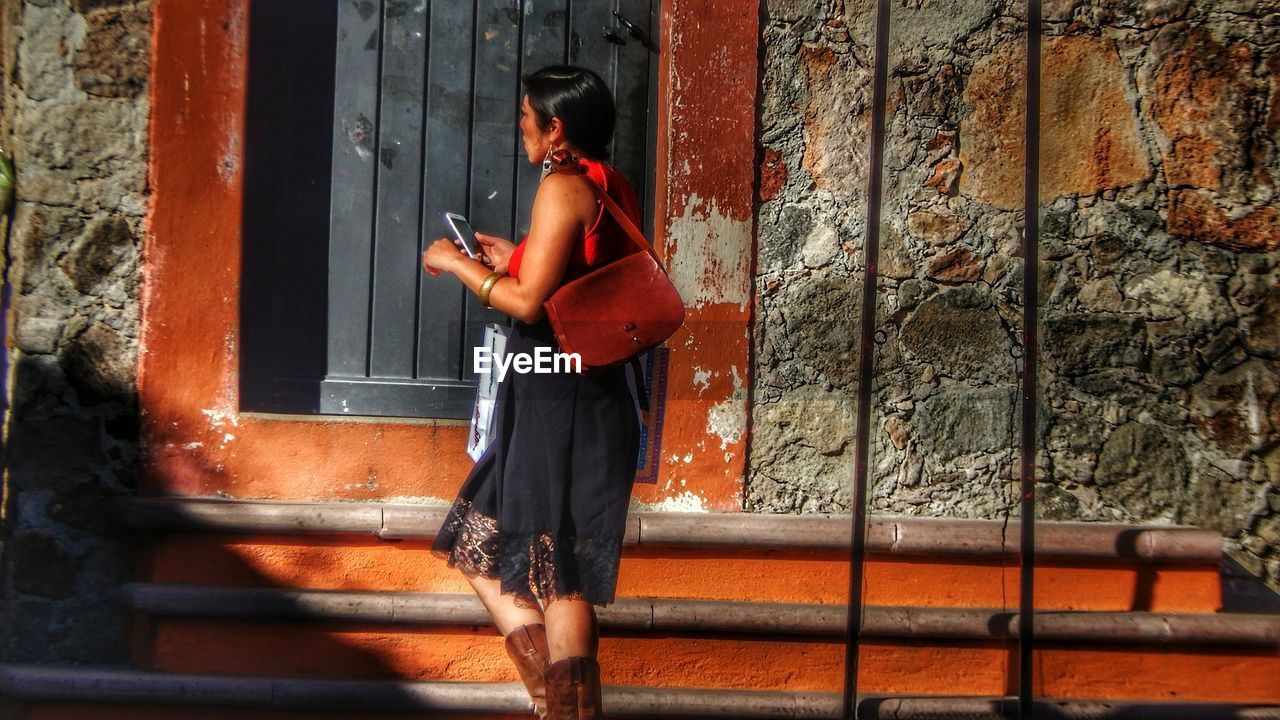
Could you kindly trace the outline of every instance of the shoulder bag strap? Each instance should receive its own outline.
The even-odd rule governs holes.
[[[625,212],[618,206],[614,200],[589,177],[580,165],[565,166],[557,171],[570,175],[576,175],[581,177],[627,233],[630,240],[653,257],[658,266],[665,271],[661,261],[640,230]]]

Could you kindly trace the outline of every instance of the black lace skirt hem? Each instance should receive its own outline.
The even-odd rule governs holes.
[[[500,580],[501,593],[512,595],[515,606],[528,609],[541,609],[555,599],[584,600],[597,607],[605,607],[616,601],[613,593],[622,542],[569,536],[557,536],[551,533],[527,534],[502,533],[497,519],[476,509],[468,499],[458,496],[452,505],[431,547],[431,553],[468,576]],[[590,587],[592,582],[605,587]]]

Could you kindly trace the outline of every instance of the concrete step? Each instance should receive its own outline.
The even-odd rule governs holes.
[[[427,551],[443,517],[444,507],[413,505],[239,501],[180,498],[149,498],[129,500],[120,510],[125,523],[136,531],[158,533],[144,556],[143,581],[248,587],[451,592],[470,591],[463,577]],[[619,596],[847,604],[849,518],[845,516],[784,516],[737,513],[635,513],[630,516],[618,586]],[[1045,522],[1037,524],[1037,606],[1049,610],[1213,612],[1221,606],[1219,575],[1220,539],[1217,533],[1184,527]],[[1016,526],[994,521],[876,518],[870,522],[864,603],[950,607],[1003,607],[1018,591]]]
[[[528,717],[528,699],[519,683],[434,682],[322,680],[275,677],[241,677],[162,673],[114,669],[0,665],[0,693],[9,701],[8,717],[25,720],[140,720],[181,717],[185,720],[217,720],[246,717],[246,709],[258,720],[295,720],[323,711],[325,717],[409,717],[429,711],[431,718],[495,718]],[[605,711],[613,718],[796,718],[833,719],[841,717],[841,698],[839,693],[616,686],[608,684],[604,690]],[[1272,703],[1195,703],[1152,700],[1133,702],[1052,699],[1036,702],[1035,717],[1080,720],[1131,720],[1196,718],[1200,720],[1280,720],[1280,708]],[[936,718],[996,719],[1013,716],[1014,701],[1006,697],[889,697],[869,695],[858,700],[856,717],[865,719],[932,720]]]

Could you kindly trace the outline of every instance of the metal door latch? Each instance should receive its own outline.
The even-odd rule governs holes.
[[[624,29],[629,36],[638,42],[651,53],[658,53],[658,46],[646,32],[630,21],[618,11],[614,11],[613,14],[623,27],[603,28],[602,33],[605,40],[613,44],[621,46],[626,45],[627,41],[623,34]]]

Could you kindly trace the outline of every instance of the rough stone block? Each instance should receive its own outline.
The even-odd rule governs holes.
[[[1168,386],[1185,387],[1201,377],[1189,341],[1185,339],[1178,339],[1152,352],[1150,372],[1156,380]]]
[[[53,620],[59,630],[53,641],[52,653],[61,662],[128,665],[129,659],[127,626],[129,622],[129,617],[120,611],[115,592],[89,603],[79,602],[73,605],[61,605],[55,609]]]
[[[1203,435],[1229,456],[1238,456],[1250,449],[1259,449],[1280,438],[1280,373],[1273,362],[1257,358],[1252,358],[1224,372],[1211,372],[1189,389],[1187,403],[1193,422]]]
[[[893,4],[889,66],[892,70],[913,59],[920,59],[927,62],[938,56],[945,56],[947,51],[975,31],[991,22],[993,16],[999,12],[999,6],[989,0],[952,0],[948,2],[914,2]],[[872,0],[844,0],[845,23],[860,39],[870,44],[874,31],[876,3]]]
[[[1000,44],[993,52],[978,59],[966,84],[963,98],[972,111],[960,120],[960,162],[965,166],[959,182],[959,193],[999,208],[1021,208],[1023,201],[1023,169],[1025,161],[1024,127],[1025,123],[1025,45],[1016,41]]]
[[[1237,216],[1220,207],[1210,194],[1192,189],[1178,189],[1171,192],[1168,213],[1168,231],[1171,235],[1223,247],[1238,252],[1273,252],[1280,249],[1280,210],[1270,206],[1262,206]]]
[[[60,490],[50,502],[46,510],[48,517],[56,522],[94,534],[105,535],[118,529],[117,524],[105,510],[119,494],[108,490],[96,482],[89,482]]]
[[[794,22],[803,19],[825,19],[826,13],[826,3],[821,0],[767,0],[765,7],[767,18],[772,21]]]
[[[1113,42],[1081,35],[1046,39],[1044,49],[1042,87],[1042,173],[1040,197],[1044,203],[1065,195],[1092,195],[1098,191],[1137,183],[1149,177],[1151,171],[1138,135],[1135,112],[1125,97],[1125,77]],[[1023,169],[1025,162],[1025,45],[1020,41],[1005,42],[976,62],[963,96],[973,112],[961,121],[961,160],[966,171],[961,175],[960,192],[1002,209],[1021,208],[1023,201]]]
[[[1079,35],[1047,39],[1044,45],[1042,88],[1041,175],[1040,197],[1043,202],[1067,195],[1092,195],[1101,190],[1134,184],[1151,177],[1151,169],[1138,134],[1135,110],[1125,96],[1125,75],[1114,43],[1106,39]]]
[[[881,277],[901,280],[913,277],[917,268],[917,263],[911,256],[901,236],[893,226],[886,223],[881,226],[879,263],[878,270]]]
[[[917,117],[929,117],[950,122],[954,120],[961,89],[960,80],[954,65],[947,63],[930,72],[908,76],[901,81],[899,92],[904,94],[910,115]],[[936,143],[950,145],[954,138],[939,134],[935,139]]]
[[[759,200],[766,201],[776,199],[780,194],[788,179],[788,172],[784,156],[780,151],[771,148],[765,150],[760,170],[760,185],[758,194]]]
[[[1048,520],[1077,520],[1081,518],[1083,511],[1080,499],[1070,492],[1056,485],[1047,483],[1036,483],[1035,515],[1037,519]]]
[[[779,363],[810,374],[808,382],[816,382],[819,375],[835,387],[848,387],[857,376],[858,307],[861,291],[860,282],[830,273],[808,276],[791,276],[762,302],[767,317],[762,327]]]
[[[36,315],[43,311],[38,305],[58,300],[50,296],[51,289],[36,289],[49,280],[51,270],[56,267],[56,258],[61,254],[72,237],[80,233],[85,222],[78,212],[70,208],[20,206],[15,213],[13,249],[21,271],[18,289],[21,294],[14,303],[27,305],[27,312],[19,311],[19,315],[29,313],[33,304]]]
[[[120,8],[126,8],[136,4],[138,0],[71,0],[72,9],[76,12],[82,14],[88,14],[96,10]]]
[[[1272,546],[1280,546],[1280,515],[1273,515],[1258,523],[1254,530],[1254,534],[1263,541]]]
[[[92,294],[113,273],[122,257],[137,244],[128,222],[120,216],[109,216],[92,221],[84,233],[73,245],[59,264],[77,290],[85,294]]]
[[[33,202],[48,205],[74,205],[78,199],[78,188],[76,178],[69,174],[55,171],[49,172],[37,167],[24,168],[21,180],[16,186],[16,194],[19,201]]]
[[[1244,345],[1250,353],[1272,359],[1280,359],[1280,287],[1272,285],[1266,299],[1253,314],[1242,319],[1240,325]]]
[[[1094,479],[1103,501],[1123,509],[1133,518],[1143,520],[1161,518],[1182,500],[1188,476],[1187,460],[1180,444],[1165,429],[1130,421],[1115,429],[1106,440],[1100,453]]]
[[[28,99],[39,102],[50,101],[66,102],[74,99],[77,94],[71,82],[71,70],[66,53],[78,27],[84,23],[71,15],[63,3],[53,3],[46,7],[28,4],[22,18],[22,41],[18,48],[18,64],[21,69],[22,88]]]
[[[52,353],[57,349],[62,333],[63,323],[57,319],[36,317],[23,317],[18,320],[17,345],[23,352],[30,353],[47,354]]]
[[[1280,278],[1274,273],[1270,256],[1262,254],[1240,254],[1236,274],[1227,281],[1226,288],[1237,308],[1253,308],[1265,299],[1280,282]]]
[[[54,599],[68,598],[75,592],[76,570],[75,558],[63,548],[52,535],[41,531],[25,531],[17,534],[8,544],[7,550],[11,553],[12,570],[14,586],[19,592],[29,595]]]
[[[131,406],[136,393],[136,355],[128,338],[103,324],[95,324],[71,341],[63,354],[62,365],[69,383],[75,388],[83,404],[90,405],[112,401]]]
[[[1128,315],[1096,313],[1077,313],[1047,318],[1044,322],[1043,354],[1050,367],[1062,375],[1076,376],[1107,368],[1139,367],[1145,358],[1145,335],[1140,319]]]
[[[967,229],[967,223],[962,217],[949,213],[942,213],[930,211],[917,211],[908,215],[906,226],[908,231],[912,236],[928,242],[932,246],[948,245],[961,237]]]
[[[1100,278],[1095,280],[1087,281],[1081,285],[1078,296],[1082,304],[1089,310],[1107,312],[1119,312],[1123,310],[1123,304],[1124,300],[1114,280],[1110,278]]]
[[[25,419],[13,425],[10,438],[10,469],[14,481],[19,489],[58,487],[65,487],[102,469],[108,460],[101,443],[101,422],[98,418],[57,416],[44,419]]]
[[[926,457],[931,454],[942,460],[949,460],[960,456],[1000,451],[1012,447],[1017,393],[1012,387],[976,387],[944,390],[920,403],[916,411],[914,432]]]
[[[1164,25],[1180,18],[1185,17],[1191,5],[1191,0],[1101,0],[1095,3],[1097,10],[1097,18],[1100,22],[1125,27],[1148,28]]]
[[[16,128],[28,147],[27,162],[40,164],[53,169],[65,169],[82,177],[102,177],[114,172],[114,168],[139,165],[145,157],[145,109],[128,100],[93,99],[65,104],[42,104],[19,116]]]
[[[1256,120],[1252,107],[1256,90],[1251,77],[1255,60],[1252,49],[1244,41],[1225,45],[1217,40],[1208,29],[1172,26],[1161,31],[1152,45],[1151,53],[1160,60],[1153,77],[1146,78],[1144,92],[1151,96],[1151,111],[1165,135],[1164,162],[1166,181],[1170,187],[1191,186],[1230,194],[1253,182],[1249,149],[1250,127]]]
[[[812,230],[814,224],[812,211],[803,205],[785,204],[779,212],[777,222],[770,223],[761,228],[758,255],[758,271],[763,272],[781,271],[797,262],[806,238]]]
[[[929,277],[939,281],[953,283],[972,282],[978,279],[982,273],[982,264],[968,248],[958,247],[934,256],[929,260],[926,271]]]
[[[948,196],[954,196],[964,167],[962,160],[956,158],[946,158],[936,164],[930,177],[923,183],[925,187],[935,189],[939,195]]]
[[[1184,318],[1208,327],[1216,327],[1234,318],[1234,313],[1218,284],[1202,275],[1162,269],[1153,273],[1137,276],[1125,286],[1124,293],[1126,297],[1137,300],[1142,304],[1142,311],[1149,317],[1156,319]]]
[[[54,625],[53,604],[47,600],[22,598],[12,600],[6,611],[9,633],[5,657],[8,662],[23,663],[49,662],[53,655],[51,649],[54,639],[51,635],[51,629]]]
[[[75,0],[79,13],[109,6],[109,10],[90,13],[87,18],[87,33],[84,43],[73,59],[77,87],[92,95],[107,97],[136,97],[146,86],[150,64],[149,52],[150,30],[150,9],[148,4],[137,5],[101,0]]]
[[[924,301],[904,323],[900,338],[903,347],[920,361],[930,363],[939,374],[953,378],[997,382],[1013,378],[1014,362],[1010,352],[1010,339],[998,314],[983,295],[969,287],[937,294]]]
[[[809,87],[809,103],[804,109],[804,130],[805,142],[802,162],[817,187],[845,198],[865,197],[868,173],[870,125],[870,75],[867,69],[860,67],[851,52],[838,53],[827,47],[806,47],[803,52],[804,67]]]
[[[1183,521],[1187,518],[1193,518],[1196,526],[1220,531],[1225,537],[1233,537],[1247,528],[1250,502],[1252,498],[1252,485],[1242,477],[1234,477],[1214,467],[1201,465],[1191,475],[1186,499],[1179,515],[1179,520]]]

